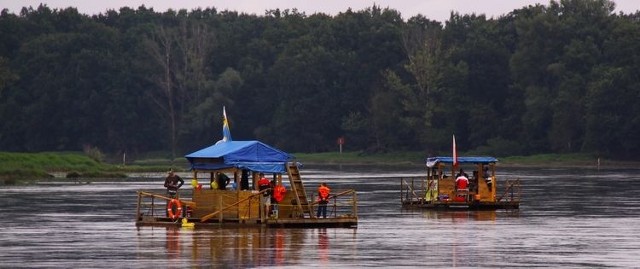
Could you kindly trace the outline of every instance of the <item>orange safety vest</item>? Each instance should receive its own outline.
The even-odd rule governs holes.
[[[320,186],[318,189],[319,196],[322,201],[324,201],[328,200],[330,192],[330,188],[329,188],[325,186]]]
[[[284,198],[286,193],[286,189],[285,187],[281,185],[277,185],[274,189],[273,193],[273,197],[277,202],[281,202]]]

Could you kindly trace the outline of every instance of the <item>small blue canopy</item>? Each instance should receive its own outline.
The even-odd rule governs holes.
[[[477,163],[485,164],[494,163],[498,162],[498,159],[493,157],[458,157],[457,159],[459,164],[479,164]],[[428,167],[432,167],[439,163],[453,164],[453,157],[430,157],[426,159],[426,164]]]
[[[220,142],[184,156],[190,162],[192,170],[214,170],[235,167],[241,169],[248,169],[255,172],[276,173],[282,173],[286,172],[285,163],[294,159],[292,155],[277,149],[258,141],[220,141]]]

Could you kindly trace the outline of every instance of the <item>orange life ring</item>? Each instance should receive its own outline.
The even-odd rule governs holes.
[[[167,205],[167,212],[169,217],[174,220],[182,216],[182,206],[180,200],[176,199],[171,199]],[[177,207],[174,213],[173,206]]]

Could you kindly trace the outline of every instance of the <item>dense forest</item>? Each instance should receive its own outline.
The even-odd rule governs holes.
[[[336,139],[345,138],[345,150],[366,152],[419,151],[429,154],[449,152],[454,133],[459,151],[500,156],[545,153],[586,153],[615,158],[635,159],[640,148],[640,11],[633,14],[614,13],[615,2],[604,0],[560,0],[541,5],[523,7],[497,18],[453,12],[443,24],[420,15],[404,20],[396,10],[374,6],[360,11],[348,10],[334,16],[319,13],[309,15],[293,10],[270,10],[259,16],[212,8],[158,12],[145,7],[113,9],[97,15],[79,14],[75,8],[53,9],[46,6],[23,8],[19,15],[2,10],[0,22],[0,151],[22,152],[96,150],[111,154],[137,154],[154,151],[170,151],[177,157],[216,142],[222,137],[222,109],[225,105],[234,140],[260,140],[289,152],[321,152],[337,150]]]

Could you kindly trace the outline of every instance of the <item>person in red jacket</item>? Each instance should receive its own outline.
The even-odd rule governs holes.
[[[322,213],[324,219],[325,218],[326,218],[327,205],[329,202],[330,192],[330,188],[325,184],[327,183],[321,183],[321,184],[318,189],[318,202],[317,217],[318,219]]]
[[[455,200],[463,202],[468,200],[469,196],[469,181],[468,177],[461,168],[458,176],[455,181],[456,191],[456,196]]]
[[[464,190],[468,191],[469,180],[467,175],[466,174],[461,168],[460,171],[455,181],[456,189],[460,191],[460,190]]]
[[[267,190],[263,192],[263,200],[265,216],[268,216],[270,206],[270,202],[271,182],[265,177],[264,173],[259,173],[260,178],[258,181],[258,187],[260,191]]]

